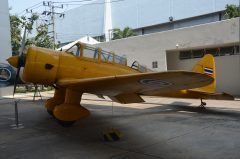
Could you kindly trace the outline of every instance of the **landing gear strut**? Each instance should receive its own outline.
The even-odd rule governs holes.
[[[206,102],[203,102],[202,97],[201,99],[201,103],[199,107],[200,108],[206,109],[205,106],[206,106]]]

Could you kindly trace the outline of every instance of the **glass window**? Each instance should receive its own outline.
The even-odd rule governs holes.
[[[74,45],[74,46],[67,50],[66,52],[76,56],[79,56],[80,54],[80,49],[78,45]]]
[[[200,58],[204,56],[204,50],[193,50],[192,53],[193,58]]]
[[[234,53],[234,47],[230,46],[232,47],[224,47],[220,49],[220,56],[231,55],[235,54]]]
[[[190,59],[191,57],[191,52],[189,51],[181,51],[180,53],[180,57],[178,58],[183,59]]]
[[[240,46],[235,46],[235,54],[240,54]]]
[[[102,51],[101,56],[101,60],[103,61],[112,62],[113,60],[113,54],[105,51]]]
[[[126,59],[122,57],[116,55],[115,58],[115,63],[125,65],[126,61]]]
[[[218,49],[214,48],[210,48],[212,49],[207,49],[205,50],[205,54],[212,54],[214,56],[218,56],[219,52]]]
[[[146,66],[140,65],[139,66],[139,71],[142,72],[146,72],[147,70]],[[157,62],[156,60],[155,62]]]
[[[152,68],[158,68],[158,62],[157,61],[153,61],[152,64]]]
[[[83,52],[83,56],[85,57],[94,59],[98,59],[98,50],[93,48],[86,47]]]

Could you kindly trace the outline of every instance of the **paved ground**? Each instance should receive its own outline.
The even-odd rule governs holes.
[[[64,128],[58,125],[53,118],[49,116],[43,106],[44,101],[39,100],[34,102],[29,98],[24,97],[18,104],[20,121],[24,127],[23,129],[13,129],[10,125],[14,124],[14,107],[12,99],[6,99],[2,98],[0,101],[0,159],[78,159],[136,159],[152,159],[156,158],[165,159],[240,159],[240,101],[207,101],[208,105],[208,109],[204,111],[195,107],[200,104],[198,100],[185,100],[162,98],[153,98],[149,97],[145,98],[147,102],[142,104],[137,104],[121,105],[113,102],[113,117],[112,114],[112,102],[102,100],[90,95],[85,95],[82,102],[85,107],[91,110],[92,116],[84,120],[77,122],[72,128]],[[119,129],[123,133],[123,137],[120,141],[114,142],[106,142],[102,140],[102,131],[111,127]],[[44,96],[51,96],[53,93],[45,93]]]

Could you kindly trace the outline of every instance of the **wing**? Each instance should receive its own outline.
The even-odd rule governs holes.
[[[73,90],[80,91],[84,93],[89,93],[109,96],[121,103],[127,103],[144,102],[139,95],[144,95],[150,92],[168,92],[180,90],[185,89],[190,89],[205,86],[213,82],[213,78],[209,76],[203,74],[191,72],[183,71],[171,71],[169,72],[140,73],[124,75],[120,75],[104,77],[93,78],[79,79],[62,79],[57,82],[57,87],[65,87]]]

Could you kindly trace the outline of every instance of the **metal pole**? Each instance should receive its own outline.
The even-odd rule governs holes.
[[[55,13],[54,6],[53,4],[51,9],[53,10],[51,10],[52,14],[52,18],[51,16],[52,22],[52,26],[53,28],[52,27],[53,31],[53,38],[54,44],[53,48],[55,51],[55,43],[56,39],[55,34]]]
[[[18,110],[17,101],[15,101],[15,123],[17,127],[19,127],[19,123],[18,114]]]

